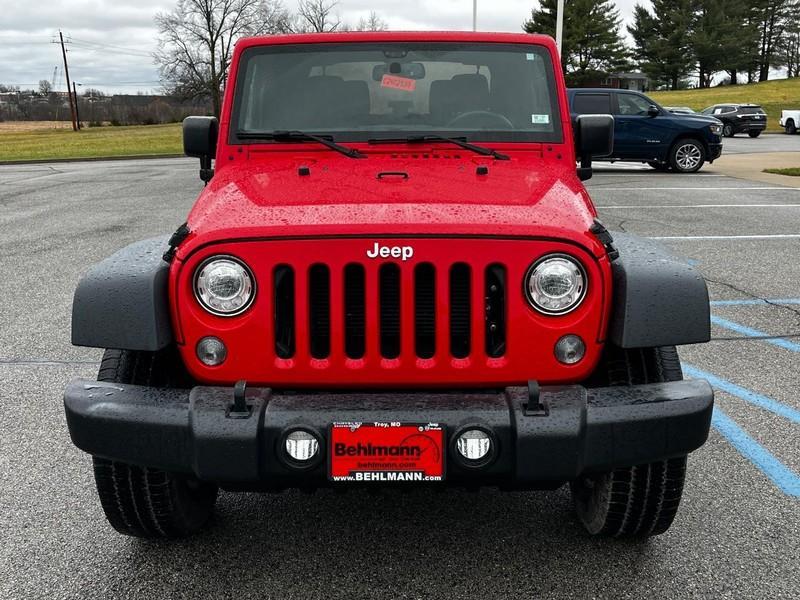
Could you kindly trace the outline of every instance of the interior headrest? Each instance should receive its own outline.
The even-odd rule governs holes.
[[[434,81],[431,85],[430,94],[430,114],[437,114],[440,118],[449,119],[457,114],[477,110],[488,110],[490,103],[489,87],[487,78],[480,74],[464,74],[455,76],[449,80]]]

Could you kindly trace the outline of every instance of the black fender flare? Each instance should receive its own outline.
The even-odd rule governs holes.
[[[168,298],[169,264],[163,260],[164,253],[169,247],[169,235],[136,242],[122,249],[92,267],[79,283],[74,295],[72,311],[72,345],[145,351],[158,351],[171,344],[174,339],[171,323]]]
[[[657,242],[629,234],[613,232],[614,245],[620,256],[612,262],[613,284],[613,296],[611,316],[607,339],[620,348],[640,348],[681,345],[708,342],[710,338],[710,309],[707,285],[699,271],[685,261],[672,255]]]

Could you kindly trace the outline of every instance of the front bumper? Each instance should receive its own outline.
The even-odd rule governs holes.
[[[325,459],[312,468],[296,469],[283,459],[284,434],[299,425],[319,435],[321,452],[326,453],[328,427],[333,421],[386,422],[438,422],[444,426],[448,443],[445,482],[459,485],[496,485],[513,490],[555,486],[587,473],[598,472],[680,456],[699,448],[707,439],[713,406],[713,392],[707,381],[695,380],[632,386],[588,389],[580,386],[542,387],[512,387],[497,391],[344,393],[281,392],[267,388],[247,389],[247,416],[232,414],[233,388],[197,387],[190,390],[164,389],[77,379],[67,387],[64,398],[68,428],[74,444],[91,455],[187,474],[231,488],[278,490],[292,487],[311,488],[329,485]],[[461,428],[478,425],[494,433],[498,451],[493,461],[480,469],[461,464],[449,441]]]
[[[709,151],[709,156],[708,158],[709,162],[713,162],[721,157],[723,150],[723,143],[712,143],[708,145]]]

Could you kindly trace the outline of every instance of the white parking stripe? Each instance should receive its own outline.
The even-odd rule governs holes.
[[[605,206],[597,205],[596,208],[601,209],[643,209],[666,208],[677,208],[681,209],[694,208],[765,208],[800,208],[800,204],[794,204],[784,203],[782,204],[711,204],[677,205],[607,205]]]
[[[745,191],[754,190],[761,191],[778,190],[800,192],[800,188],[776,187],[613,187],[598,187],[590,189],[593,191],[625,191],[627,192],[644,190],[649,191],[656,191],[660,190],[665,191]]]
[[[723,235],[701,236],[654,236],[649,239],[657,240],[734,240],[738,239],[749,240],[772,239],[800,239],[800,234],[771,234],[767,235]]]
[[[684,177],[684,175],[678,175],[652,172],[644,173],[636,173],[602,172],[594,171],[594,177],[620,177],[624,178],[635,177],[649,177],[654,178],[665,177],[677,179]],[[728,177],[727,175],[719,174],[694,174],[691,179],[702,178],[719,178]]]

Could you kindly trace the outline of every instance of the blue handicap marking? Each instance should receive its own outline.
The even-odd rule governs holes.
[[[715,407],[712,418],[712,424],[743,456],[749,460],[782,491],[789,496],[800,497],[800,478],[790,470],[771,453],[756,441],[719,408]]]
[[[768,333],[713,315],[711,317],[711,323],[718,326],[738,333],[747,337],[758,338],[769,338],[761,340],[764,342],[788,350],[795,352],[800,352],[800,344],[778,337],[769,337]]]
[[[764,447],[756,441],[720,408],[715,406],[712,418],[712,425],[735,448],[786,494],[793,497],[800,497],[800,478]],[[698,379],[705,379],[715,388],[737,397],[751,404],[767,410],[796,424],[800,424],[800,411],[783,403],[728,381],[717,376],[688,364],[682,364],[683,372],[690,377]]]

